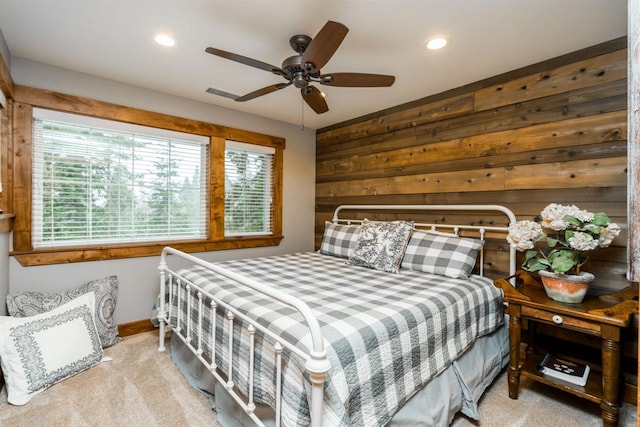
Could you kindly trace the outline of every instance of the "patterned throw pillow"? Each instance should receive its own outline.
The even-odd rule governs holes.
[[[321,246],[319,251],[321,254],[330,255],[338,257],[347,258],[351,256],[357,240],[360,226],[354,225],[348,225],[332,223],[327,221],[325,224],[325,229]]]
[[[483,245],[483,241],[474,239],[440,235],[425,232],[415,231],[412,236],[407,246],[401,266],[404,268],[456,278],[468,278],[474,268],[478,252]]]
[[[49,312],[26,318],[17,318],[9,316],[0,316],[0,361],[7,388],[8,402],[14,405],[24,405],[35,395],[43,391],[54,384],[81,372],[100,363],[103,356],[103,352],[93,316],[95,308],[95,296],[93,292],[89,292]]]
[[[413,223],[405,221],[381,222],[373,222],[365,220],[362,224],[358,234],[358,241],[353,251],[353,255],[347,260],[347,264],[366,267],[393,273],[399,273],[399,267],[410,236],[413,229]]]
[[[9,315],[16,317],[25,317],[47,312],[85,293],[94,292],[96,301],[95,306],[95,320],[103,348],[109,347],[121,341],[118,335],[118,328],[113,319],[113,315],[116,305],[118,290],[118,281],[117,276],[110,276],[102,279],[91,281],[80,286],[62,293],[40,292],[21,292],[14,295],[7,295],[6,300]]]

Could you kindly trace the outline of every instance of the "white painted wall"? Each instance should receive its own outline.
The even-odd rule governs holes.
[[[283,240],[278,247],[220,251],[194,254],[210,261],[252,257],[313,250],[314,241],[315,165],[315,131],[309,129],[302,131],[298,126],[275,121],[173,96],[19,58],[12,57],[11,74],[16,84],[24,85],[148,110],[286,138],[286,147],[284,154]],[[93,279],[115,274],[119,279],[119,293],[115,316],[116,323],[124,323],[148,318],[159,288],[157,266],[159,257],[151,257],[31,267],[23,267],[11,256],[9,264],[10,293],[28,290],[56,292],[72,288]]]

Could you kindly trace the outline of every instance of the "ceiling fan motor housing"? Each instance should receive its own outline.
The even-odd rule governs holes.
[[[286,71],[290,77],[290,79],[295,87],[299,88],[303,88],[307,86],[309,82],[308,79],[307,74],[301,65],[301,55],[295,55],[284,60],[282,64],[282,69]]]

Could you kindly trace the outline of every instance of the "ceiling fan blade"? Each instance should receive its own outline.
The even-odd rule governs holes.
[[[247,65],[270,72],[278,75],[285,76],[287,75],[285,71],[278,67],[264,62],[240,55],[211,47],[208,47],[204,50],[208,53],[230,60],[246,65]]]
[[[306,69],[310,73],[320,70],[330,59],[340,45],[349,30],[346,26],[340,23],[332,21],[328,21],[318,33],[310,42],[303,54],[301,63]]]
[[[276,91],[284,88],[292,84],[291,82],[287,83],[280,83],[268,86],[260,89],[239,97],[235,98],[235,101],[242,102],[250,100]]]
[[[395,77],[390,75],[385,75],[361,73],[347,73],[334,73],[320,76],[319,79],[321,84],[332,86],[349,87],[387,87],[392,85],[395,81]]]
[[[313,86],[310,85],[304,88],[301,88],[301,93],[304,100],[317,114],[321,114],[328,111],[329,109],[323,94],[320,90]]]
[[[236,100],[235,99],[239,96],[222,90],[211,87],[210,87],[206,89],[206,92],[212,94]]]

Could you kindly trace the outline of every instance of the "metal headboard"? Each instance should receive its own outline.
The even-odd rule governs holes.
[[[500,205],[341,205],[335,209],[332,221],[335,223],[354,224],[362,223],[362,219],[339,218],[342,211],[365,211],[369,213],[382,210],[395,211],[447,211],[451,212],[468,211],[494,213],[500,213],[508,218],[508,225],[516,222],[515,214],[509,209]],[[479,234],[481,240],[484,240],[486,231],[497,231],[506,234],[508,230],[508,226],[490,226],[460,225],[437,223],[426,223],[414,222],[414,229],[424,229],[436,231],[443,230],[449,230],[450,233],[458,235],[461,230],[472,230]],[[513,275],[516,270],[516,250],[510,247],[509,258],[509,275]],[[480,275],[483,275],[483,268],[484,252],[481,248],[480,255]]]

